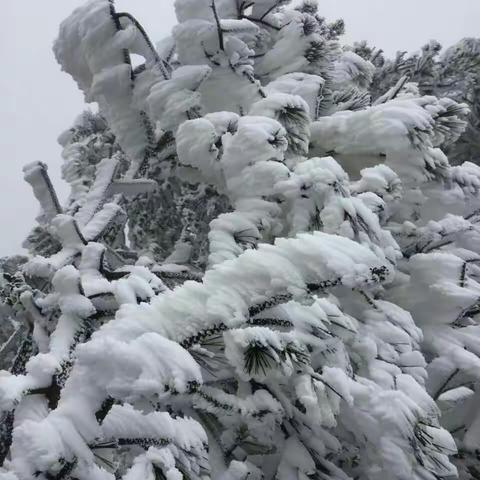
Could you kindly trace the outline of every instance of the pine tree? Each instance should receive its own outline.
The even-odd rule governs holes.
[[[466,131],[459,140],[448,151],[449,157],[454,164],[461,163],[462,159],[469,159],[476,164],[480,164],[480,45],[480,39],[466,38],[445,51],[441,57],[441,65],[440,76],[441,80],[437,94],[447,96],[457,101],[467,103],[470,108],[469,122]]]
[[[441,149],[454,144],[466,128],[467,106],[450,99],[422,96],[414,85],[390,83],[379,97],[371,95],[379,55],[363,45],[343,51],[338,42],[344,23],[326,24],[313,0],[292,8],[286,0],[175,0],[178,22],[172,34],[155,47],[140,23],[109,0],[91,0],[63,22],[54,49],[58,61],[100,112],[83,114],[59,140],[64,149],[63,177],[72,187],[66,205],[60,205],[43,163],[27,164],[24,174],[41,206],[38,224],[27,239],[30,257],[14,259],[2,267],[2,318],[16,330],[10,345],[18,352],[0,376],[0,479],[244,480],[249,479],[307,480],[428,480],[457,478],[456,461],[463,479],[476,478],[475,454],[480,450],[478,307],[480,294],[478,240],[480,167],[468,162],[453,168]],[[145,63],[133,68],[132,54],[143,56]]]
[[[399,89],[407,85],[412,88],[414,83],[422,95],[434,95],[438,97],[449,97],[457,102],[467,104],[470,109],[467,128],[458,141],[453,144],[444,147],[451,164],[457,165],[467,160],[480,164],[480,145],[478,139],[480,135],[480,86],[480,39],[466,38],[442,52],[442,47],[438,42],[433,41],[421,48],[421,52],[407,57],[407,52],[399,52],[393,60],[385,59],[380,50],[371,48],[364,42],[359,43],[354,46],[354,51],[364,58],[372,60],[377,68],[374,75],[374,80],[371,87],[372,97],[379,98],[392,84],[397,84]]]

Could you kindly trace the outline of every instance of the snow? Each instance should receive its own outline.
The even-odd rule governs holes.
[[[255,103],[250,111],[250,115],[262,116],[278,120],[286,130],[289,149],[294,155],[306,155],[308,151],[310,136],[310,126],[309,107],[301,97],[280,93],[275,93],[270,95],[265,99]],[[295,118],[289,118],[290,115]]]
[[[94,183],[88,194],[86,196],[83,206],[75,216],[75,219],[82,228],[84,226],[89,222],[100,207],[106,192],[113,180],[117,166],[117,162],[113,159],[106,158],[98,164],[96,172],[96,178]]]
[[[267,78],[271,80],[275,80],[284,75],[298,72],[322,76],[328,68],[332,53],[336,50],[337,46],[334,42],[330,42],[321,36],[315,31],[305,35],[305,23],[313,21],[310,15],[292,11],[293,12],[289,12],[290,20],[280,31],[273,47],[261,59],[256,69],[259,75]],[[308,50],[310,48],[314,47],[316,51],[313,58],[309,57]]]
[[[55,55],[63,70],[72,75],[88,101],[98,103],[118,141],[132,159],[143,158],[147,144],[146,133],[140,112],[134,106],[131,72],[131,66],[125,63],[124,48],[128,48],[131,38],[122,30],[118,31],[112,18],[111,3],[107,0],[91,0],[83,6],[76,9],[69,18],[62,23],[59,36],[54,47]]]
[[[199,87],[211,73],[211,69],[207,65],[193,66],[188,65],[177,69],[173,74],[171,79],[157,84],[151,88],[150,93],[146,100],[148,105],[150,114],[158,123],[159,127],[165,130],[174,130],[188,118],[188,112],[197,110],[201,104],[201,97],[198,91]]]
[[[111,202],[103,205],[102,209],[95,213],[95,214],[83,230],[83,233],[87,241],[97,241],[105,232],[106,228],[116,221],[117,217],[120,217],[125,213],[118,203]]]
[[[472,396],[475,393],[467,387],[460,387],[458,388],[452,389],[444,393],[439,396],[438,401],[444,403],[456,403]]]
[[[310,235],[304,234],[292,239],[279,239],[275,246],[262,245],[255,251],[247,251],[237,259],[224,262],[206,273],[201,284],[190,282],[185,283],[184,287],[155,298],[149,305],[122,309],[116,319],[103,327],[98,333],[99,337],[135,338],[144,329],[157,332],[178,342],[200,331],[222,322],[232,326],[244,319],[249,303],[289,292],[297,296],[303,294],[306,282],[312,283],[338,279],[347,286],[364,285],[376,280],[371,277],[370,269],[385,267],[386,280],[389,273],[388,267],[369,250],[345,238],[316,232]],[[156,322],[156,318],[164,318],[163,322]]]
[[[314,462],[304,445],[293,436],[291,436],[286,443],[284,456],[278,470],[278,479],[285,480],[297,476],[299,471],[303,474],[301,478],[307,478],[315,473],[316,467]]]
[[[85,368],[93,368],[97,363],[98,356],[103,351],[111,352],[109,363],[104,365],[98,371],[96,384],[115,397],[133,400],[143,395],[162,394],[169,388],[181,393],[185,392],[190,382],[202,383],[200,370],[193,358],[176,343],[153,332],[141,335],[129,345],[112,339],[96,338],[93,342],[81,346],[78,350],[78,363]]]
[[[113,406],[103,423],[102,428],[104,436],[108,439],[113,439],[122,438],[126,439],[143,438],[150,438],[161,439],[174,444],[183,449],[188,450],[195,449],[202,450],[207,441],[206,435],[202,427],[194,420],[190,418],[172,418],[167,412],[152,412],[147,414],[143,414],[130,405],[124,404],[123,406],[117,405]]]
[[[480,293],[480,284],[470,279],[468,287],[463,288],[459,285],[459,281],[464,262],[456,256],[446,253],[417,254],[410,259],[409,265],[411,281],[407,289],[399,289],[392,294],[399,304],[410,311],[420,326],[449,324],[456,319],[463,309],[475,303]]]
[[[333,75],[340,88],[345,85],[352,83],[362,88],[367,88],[370,84],[372,82],[375,71],[374,65],[370,62],[363,59],[358,55],[351,51],[344,51],[334,65],[335,69]]]
[[[35,162],[25,166],[23,170],[25,180],[32,186],[34,194],[41,206],[42,210],[40,216],[36,218],[39,223],[47,223],[53,219],[57,214],[61,213],[61,209],[57,197],[47,173],[47,166],[44,164],[39,162]]]
[[[261,98],[261,84],[253,77],[253,59],[254,51],[249,47],[255,43],[258,30],[254,24],[244,20],[230,20],[226,23],[220,22],[223,33],[223,48],[221,48],[218,32],[218,28],[215,22],[199,19],[190,19],[176,26],[173,32],[176,43],[178,59],[185,66],[208,65],[212,68],[209,75],[199,86],[201,101],[208,113],[227,110],[237,112],[248,111],[253,102]],[[220,88],[223,93],[221,98],[217,95]]]
[[[425,165],[431,163],[432,150],[428,148],[428,132],[433,130],[434,121],[430,114],[416,102],[412,100],[393,100],[387,103],[356,112],[340,112],[328,117],[323,117],[311,125],[312,138],[311,152],[315,154],[323,154],[327,152],[335,152],[335,156],[350,175],[357,175],[362,168],[374,166],[379,163],[384,163],[405,181],[409,183],[421,181],[426,178]],[[416,137],[421,138],[425,137],[427,148],[417,148],[415,142]]]
[[[213,20],[213,14],[210,0],[202,0],[198,1],[194,0],[175,0],[175,9],[178,21],[181,23],[191,19],[200,19]],[[231,0],[218,0],[216,3],[217,12],[221,18],[231,18],[236,16],[237,10],[235,1]]]
[[[33,383],[29,379],[23,376],[18,376],[12,375],[7,372],[2,370],[0,373],[0,378],[2,379],[0,389],[0,408],[2,412],[11,410],[15,404],[19,402],[24,391],[30,387]]]
[[[284,93],[299,96],[306,102],[309,108],[309,113],[312,121],[317,120],[319,104],[323,96],[323,91],[325,87],[325,81],[321,76],[302,73],[291,73],[279,77],[267,85],[266,90],[267,94],[280,93]]]

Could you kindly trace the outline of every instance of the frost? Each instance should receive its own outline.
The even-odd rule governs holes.
[[[62,175],[72,190],[64,206],[60,205],[44,164],[32,163],[23,171],[42,210],[25,244],[29,256],[0,259],[0,342],[7,341],[0,357],[0,479],[155,480],[307,480],[408,480],[452,479],[473,476],[479,442],[480,332],[478,322],[480,290],[480,169],[474,152],[477,114],[474,83],[478,42],[466,40],[444,54],[450,66],[439,66],[439,45],[433,41],[411,58],[401,54],[391,62],[365,43],[340,48],[343,21],[328,23],[321,15],[321,2],[276,0],[175,0],[178,25],[156,47],[138,21],[128,13],[117,12],[111,0],[90,0],[63,22],[53,50],[62,68],[73,77],[88,102],[98,103],[98,113],[86,112],[58,139],[63,149]],[[453,69],[467,63],[469,70],[452,99],[433,95],[454,88]]]

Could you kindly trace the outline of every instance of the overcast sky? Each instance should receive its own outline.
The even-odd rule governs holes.
[[[52,43],[57,33],[59,23],[77,6],[83,4],[84,0],[1,0],[3,21],[0,31],[0,55],[3,73],[0,77],[0,146],[2,170],[0,180],[0,256],[21,252],[20,244],[33,224],[38,208],[30,188],[22,179],[22,166],[33,161],[41,161],[48,164],[51,177],[61,197],[66,197],[67,189],[60,177],[61,156],[56,140],[61,132],[68,129],[74,119],[84,108],[83,97],[70,77],[60,71],[51,51]],[[381,47],[391,56],[398,50],[414,51],[433,37],[447,46],[466,36],[480,36],[480,0],[330,0],[321,0],[321,14],[331,20],[344,17],[347,27],[346,42],[364,39]],[[168,34],[175,21],[173,6],[174,0],[117,0],[117,8],[134,14],[146,28],[153,40],[157,41]]]

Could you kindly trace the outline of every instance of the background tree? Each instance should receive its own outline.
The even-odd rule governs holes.
[[[366,59],[372,59],[377,68],[371,90],[374,98],[379,98],[392,84],[398,84],[400,88],[408,82],[414,82],[422,95],[434,95],[438,97],[448,97],[460,103],[466,103],[470,109],[467,128],[458,141],[445,149],[452,164],[459,164],[466,160],[479,164],[480,154],[479,140],[480,136],[479,92],[480,76],[479,56],[480,52],[480,39],[466,38],[442,52],[442,47],[438,42],[433,41],[421,48],[421,52],[407,57],[407,52],[399,52],[393,60],[385,59],[380,50],[369,47],[365,42],[356,44],[353,50]]]

